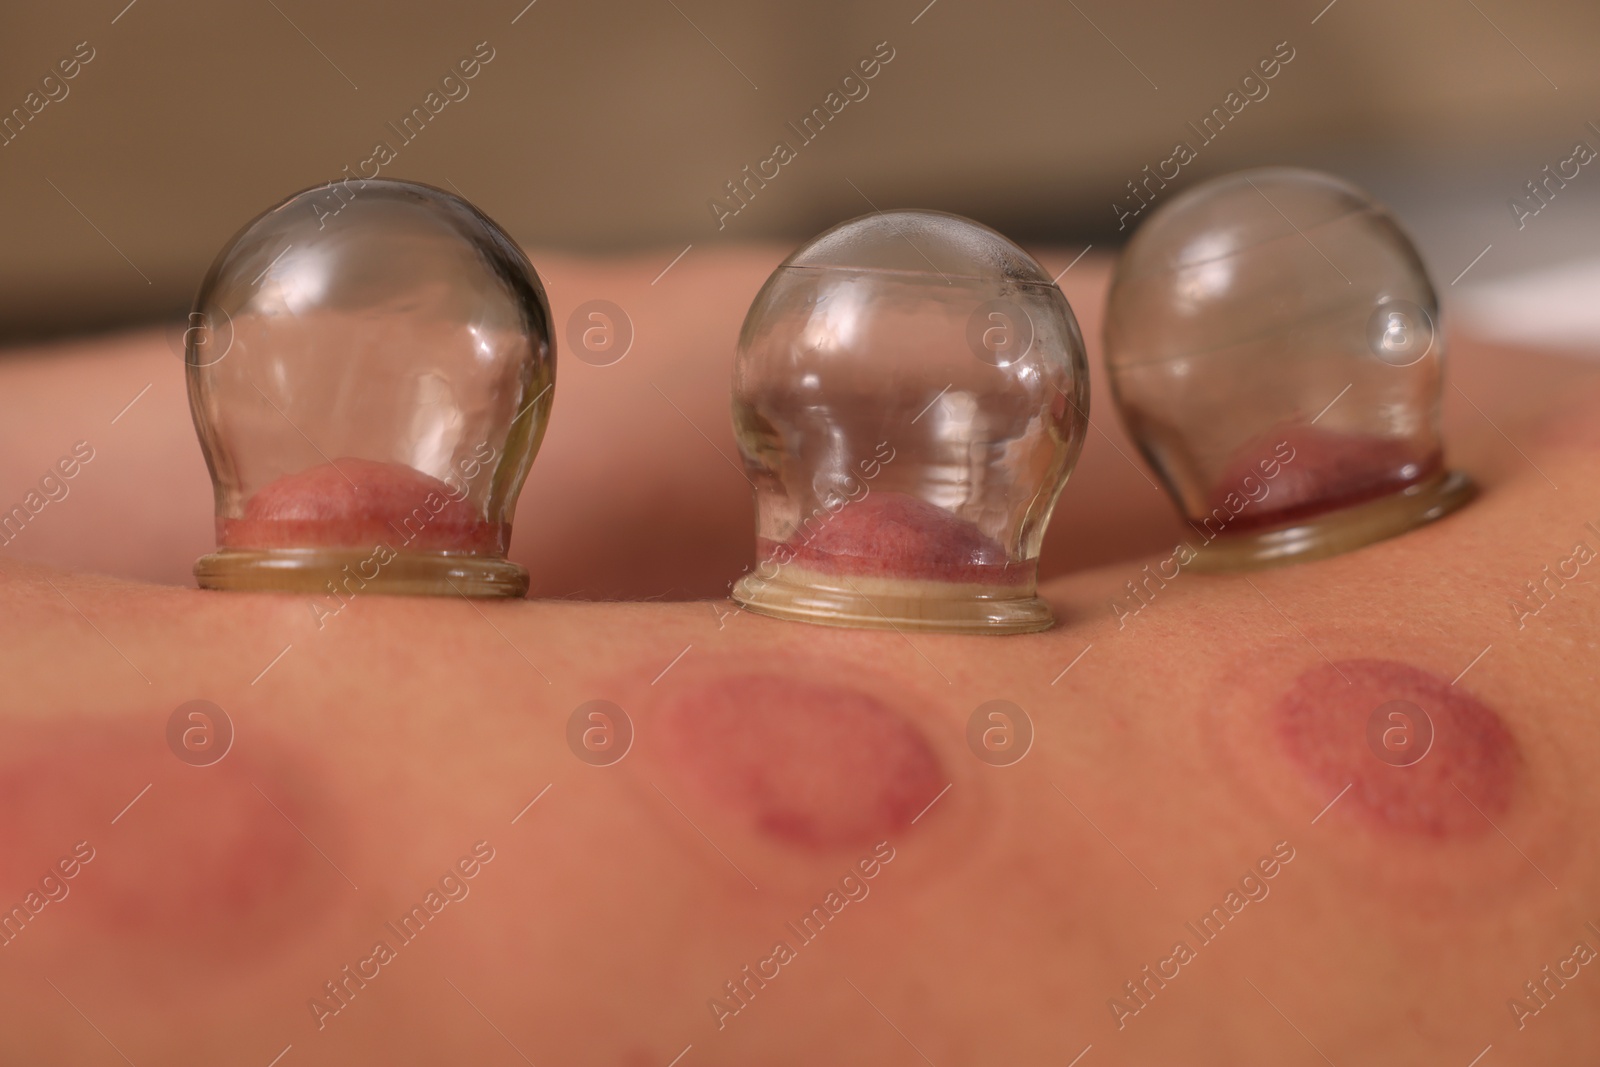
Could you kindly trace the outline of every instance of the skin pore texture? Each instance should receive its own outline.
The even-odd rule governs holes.
[[[652,291],[660,257],[597,267],[536,255],[558,311],[614,290],[644,336],[674,338],[635,369],[569,363],[513,546],[545,597],[507,603],[359,596],[320,626],[310,597],[200,592],[181,575],[210,544],[210,488],[184,421],[182,380],[159,333],[0,362],[2,500],[15,500],[81,435],[97,458],[0,553],[0,906],[32,914],[0,951],[0,1063],[270,1064],[379,1063],[656,1065],[736,1065],[1065,1064],[1094,1065],[1378,1064],[1517,1063],[1579,1067],[1600,1060],[1600,973],[1588,966],[1535,999],[1525,985],[1600,940],[1595,662],[1600,604],[1574,545],[1600,539],[1600,382],[1594,363],[1452,343],[1452,379],[1485,413],[1446,393],[1447,456],[1481,483],[1483,496],[1442,522],[1332,560],[1245,575],[1179,574],[1134,615],[1109,604],[1184,535],[1168,499],[1122,458],[1135,452],[1102,408],[1043,550],[1041,589],[1060,621],[1046,634],[997,639],[834,629],[773,621],[719,599],[660,601],[663,594],[712,596],[754,561],[749,487],[650,385],[651,378],[730,456],[725,389],[737,319],[782,250],[685,260]],[[196,767],[167,748],[172,712],[193,699],[223,708],[235,737],[221,761]],[[1383,762],[1368,745],[1371,714],[1398,699],[1428,712],[1433,747],[1409,768]],[[622,708],[631,734],[620,760],[568,745],[574,711],[598,699]],[[971,747],[973,713],[995,700],[1026,713],[1031,742],[1014,762]],[[1097,337],[1105,274],[1087,258],[1062,279],[1088,336]],[[628,442],[593,435],[594,425],[636,427]],[[151,379],[159,383],[113,426],[108,421]],[[577,601],[595,589],[633,602]]]

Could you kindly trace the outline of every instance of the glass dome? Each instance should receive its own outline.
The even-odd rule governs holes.
[[[1036,595],[1037,559],[1046,524],[1081,449],[1089,413],[1084,343],[1066,298],[1034,260],[1004,237],[970,220],[939,212],[903,210],[877,213],[837,225],[798,250],[771,275],[753,302],[741,332],[733,386],[734,429],[756,494],[758,564],[735,585],[734,598],[752,610],[787,619],[847,626],[972,633],[1029,632],[1051,626],[1050,607]]]
[[[1115,401],[1127,428],[1193,528],[1197,568],[1232,569],[1329,556],[1405,531],[1455,510],[1472,496],[1471,481],[1445,468],[1438,424],[1445,354],[1435,293],[1417,251],[1384,206],[1341,179],[1308,170],[1269,168],[1225,176],[1192,189],[1155,212],[1131,239],[1115,270],[1105,323],[1106,363]]]
[[[187,337],[186,366],[191,411],[214,484],[218,550],[195,565],[204,588],[300,591],[324,595],[330,612],[360,592],[520,597],[527,590],[527,572],[506,559],[515,503],[546,426],[555,378],[548,304],[538,277],[514,242],[494,223],[460,198],[427,186],[392,180],[351,180],[304,190],[254,219],[222,250],[200,288]]]

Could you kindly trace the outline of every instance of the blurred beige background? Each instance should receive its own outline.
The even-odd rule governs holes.
[[[1585,138],[1600,148],[1600,8],[1590,0],[1335,0],[1228,0],[1214,3],[986,0],[813,0],[807,3],[653,0],[344,4],[257,0],[204,4],[188,0],[99,0],[94,3],[9,5],[0,19],[0,116],[12,116],[0,154],[0,339],[87,331],[174,316],[184,309],[214,253],[251,216],[297,189],[341,176],[387,139],[398,155],[381,173],[460,190],[529,246],[581,252],[644,250],[666,265],[679,251],[756,240],[796,240],[875,204],[935,207],[972,215],[1029,244],[1114,246],[1125,184],[1189,139],[1200,154],[1163,195],[1237,167],[1281,161],[1338,169],[1389,199],[1418,237],[1442,284],[1488,247],[1472,281],[1594,253],[1600,207],[1600,167],[1586,170],[1519,231],[1507,201]],[[882,41],[895,58],[721,230],[707,202],[791,132]],[[1210,145],[1190,130],[1283,41],[1295,57]],[[483,41],[494,56],[408,144],[391,129]],[[94,55],[69,82],[42,83],[83,41]]]

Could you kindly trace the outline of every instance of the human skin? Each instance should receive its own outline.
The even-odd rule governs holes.
[[[1108,556],[1048,560],[1040,590],[1060,622],[1046,634],[991,639],[819,628],[767,619],[726,603],[483,602],[359,596],[320,627],[306,597],[199,592],[17,561],[18,537],[0,578],[1,762],[0,906],[10,907],[81,840],[96,854],[0,954],[0,994],[11,1010],[0,1061],[67,1064],[131,1062],[265,1064],[291,1044],[281,1063],[661,1063],[786,1064],[1003,1064],[1098,1063],[1466,1064],[1492,1042],[1497,1063],[1586,1064],[1600,1056],[1600,971],[1585,965],[1519,1030],[1506,1002],[1585,943],[1599,951],[1600,869],[1593,662],[1599,607],[1583,572],[1519,616],[1508,604],[1600,527],[1600,377],[1587,364],[1458,346],[1451,374],[1484,415],[1451,394],[1446,459],[1479,479],[1483,496],[1445,521],[1334,559],[1238,577],[1181,573],[1132,616],[1109,607],[1180,534],[1151,520],[1151,488],[1098,432],[1055,522],[1102,527]],[[309,1004],[456,864],[483,840],[495,854],[422,932],[321,1026]],[[1406,777],[1360,747],[1367,709],[1394,697],[1434,705],[1438,746]],[[185,765],[166,745],[172,711],[194,698],[219,704],[238,731],[229,753],[209,768]],[[968,748],[969,719],[992,699],[1025,709],[1036,737],[1020,761],[997,768]],[[623,708],[636,736],[612,766],[582,763],[567,740],[573,710],[598,698]],[[1187,931],[1283,841],[1293,853],[1210,945]],[[811,943],[788,930],[881,842],[894,852]],[[687,427],[677,445],[679,508],[720,507],[691,488],[722,464]],[[1197,955],[1131,1016],[1108,1006],[1183,939]],[[783,938],[796,954],[733,1015],[710,1006]],[[708,549],[691,566],[734,574],[752,558],[747,512],[742,560]],[[56,519],[98,505],[89,464]]]
[[[402,464],[346,458],[287,475],[263,487],[245,500],[242,518],[218,520],[219,544],[230,548],[329,547],[369,549],[380,541],[397,539],[406,519],[424,502],[437,500],[438,514],[431,514],[429,523],[411,530],[410,546],[419,549],[467,551],[479,553],[503,552],[501,525],[483,520],[466,498],[466,487],[455,487]]]

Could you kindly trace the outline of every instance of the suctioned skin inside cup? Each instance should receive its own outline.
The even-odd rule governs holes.
[[[758,547],[764,559],[787,554],[791,566],[843,577],[1001,586],[1023,585],[1032,568],[1010,562],[1002,545],[972,524],[935,505],[901,492],[875,493],[843,509],[812,538],[799,535],[781,543],[759,538]]]
[[[1465,476],[1445,470],[1441,451],[1420,455],[1407,440],[1325,430],[1301,424],[1289,424],[1241,449],[1209,494],[1207,511],[1187,516],[1198,552],[1192,566],[1199,571],[1225,571],[1329,557],[1401,533],[1453,511],[1470,499],[1475,489]]]
[[[1276,526],[1359,504],[1406,489],[1436,474],[1443,462],[1439,451],[1419,456],[1409,442],[1401,439],[1349,433],[1290,423],[1240,450],[1213,487],[1205,514],[1190,516],[1195,522],[1218,521],[1217,508],[1225,509],[1230,517],[1227,528],[1236,533]],[[1263,478],[1262,456],[1275,459],[1266,469],[1277,468],[1273,478]],[[1232,509],[1241,495],[1251,501],[1235,514]]]
[[[503,554],[510,534],[506,523],[487,523],[466,504],[464,491],[403,464],[346,458],[277,479],[250,497],[241,519],[217,519],[219,545],[229,548],[369,548],[383,542],[400,549]]]
[[[928,502],[903,493],[883,492],[844,507],[814,536],[801,532],[785,542],[757,539],[763,562],[735,588],[735,598],[755,611],[798,620],[864,628],[902,628],[968,633],[1020,633],[1047,629],[1054,621],[1048,607],[1034,596],[1037,563],[1009,561],[1003,547],[974,524]]]
[[[218,553],[202,558],[196,569],[203,585],[214,588],[305,591],[310,580],[313,590],[345,599],[382,582],[381,592],[434,593],[440,582],[464,595],[524,595],[527,588],[526,570],[503,559],[510,537],[510,524],[487,522],[468,504],[464,485],[453,485],[402,464],[347,457],[274,480],[247,500],[242,517],[217,519]]]

